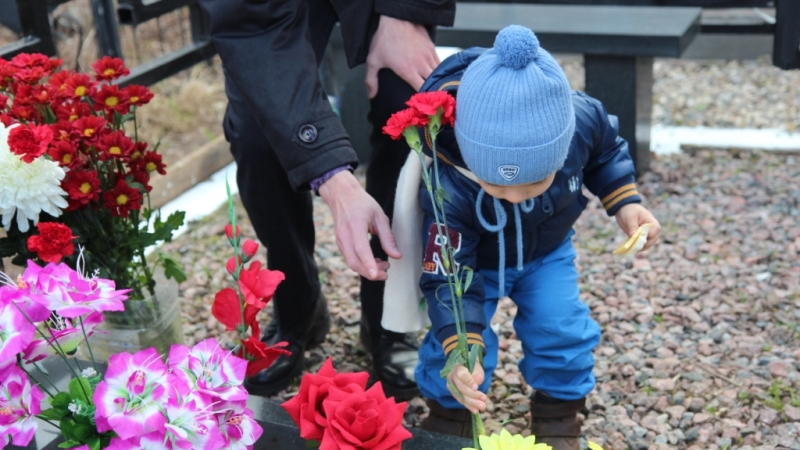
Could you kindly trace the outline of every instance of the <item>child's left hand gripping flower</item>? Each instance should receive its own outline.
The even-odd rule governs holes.
[[[661,228],[659,223],[650,211],[638,204],[629,204],[624,206],[615,214],[619,227],[630,237],[614,251],[613,255],[631,256],[641,250],[646,250],[656,243]]]

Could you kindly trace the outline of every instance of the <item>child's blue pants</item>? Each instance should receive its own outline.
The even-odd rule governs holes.
[[[574,261],[576,254],[569,236],[554,252],[525,264],[522,272],[513,267],[505,270],[505,290],[518,307],[513,323],[517,336],[521,340],[524,357],[519,362],[519,368],[527,383],[535,389],[557,399],[574,400],[586,396],[595,386],[593,350],[599,342],[600,328],[589,316],[589,308],[579,299],[578,276]],[[420,360],[415,373],[416,381],[424,398],[435,400],[445,407],[451,409],[464,409],[451,395],[440,373],[446,362],[446,358],[438,341],[430,331],[426,336],[419,351]],[[486,301],[485,312],[488,324],[482,335],[486,348],[484,359],[485,381],[479,388],[486,393],[490,387],[492,374],[498,363],[498,337],[489,325],[498,303],[498,271],[481,269],[484,279]]]

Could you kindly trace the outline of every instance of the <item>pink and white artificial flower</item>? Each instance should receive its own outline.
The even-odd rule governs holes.
[[[156,431],[163,431],[166,420],[161,411],[161,403],[167,399],[167,367],[153,347],[132,354],[125,352],[111,356],[104,379],[97,385],[93,397],[97,409],[95,416],[98,432],[114,431],[123,440]]]
[[[247,408],[237,408],[233,407],[217,413],[218,427],[225,444],[225,449],[236,450],[252,449],[254,444],[259,438],[263,432],[262,428],[254,419],[253,411]]]
[[[57,355],[61,350],[66,354],[73,354],[84,340],[84,330],[87,337],[92,335],[96,327],[105,320],[101,312],[94,312],[83,318],[83,329],[80,322],[61,317],[54,312],[46,323],[51,332],[45,333],[46,338],[35,339],[22,351],[22,356],[26,363],[33,363],[52,355]]]
[[[0,361],[16,361],[16,355],[28,346],[33,339],[36,328],[25,316],[14,302],[10,302],[0,306]]]
[[[66,318],[74,318],[97,311],[124,311],[124,302],[130,289],[116,290],[114,281],[95,277],[88,277],[79,272],[72,269],[64,263],[55,264],[51,263],[42,268],[29,260],[28,267],[23,275],[23,280],[31,285],[39,295],[37,300],[50,310]]]
[[[23,313],[31,322],[36,323],[46,320],[50,315],[50,311],[35,300],[36,294],[32,294],[29,286],[20,279],[18,284],[10,280],[4,273],[0,272],[0,283],[6,283],[0,287],[0,306],[12,303],[16,304]]]
[[[35,434],[37,427],[35,416],[41,412],[40,406],[43,394],[36,386],[32,384],[25,373],[15,365],[9,365],[0,369],[0,443],[5,444],[9,435],[14,446],[27,446]]]
[[[173,376],[179,378],[190,389],[208,397],[211,402],[217,399],[227,401],[237,401],[246,402],[248,395],[247,391],[242,387],[247,367],[247,361],[222,348],[215,338],[208,338],[198,343],[192,348],[182,345],[173,345],[170,350],[168,361]]]
[[[163,408],[167,421],[164,427],[163,437],[159,437],[160,432],[153,433],[149,438],[161,439],[163,443],[168,441],[173,449],[185,449],[210,450],[222,448],[223,440],[219,432],[217,422],[212,409],[213,404],[205,400],[202,396],[192,393],[185,397],[177,393],[171,396]]]

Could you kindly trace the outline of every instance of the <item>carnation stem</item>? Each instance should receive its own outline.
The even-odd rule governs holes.
[[[88,339],[85,329],[82,316],[79,319],[82,331],[90,356],[92,364],[93,369],[97,372],[96,360],[95,359],[90,345]]]

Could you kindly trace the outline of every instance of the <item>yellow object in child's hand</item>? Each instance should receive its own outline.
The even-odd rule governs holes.
[[[632,256],[643,248],[646,244],[649,231],[653,225],[652,223],[647,223],[640,226],[634,234],[632,235],[623,243],[619,247],[613,251],[613,255],[624,256]]]

